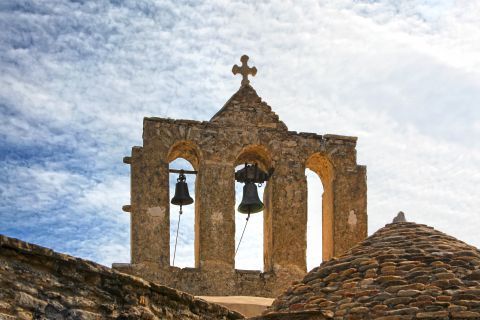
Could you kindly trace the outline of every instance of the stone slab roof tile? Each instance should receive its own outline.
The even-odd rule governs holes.
[[[152,319],[244,319],[242,315],[219,305],[210,303],[174,289],[143,280],[139,278],[121,273],[89,261],[56,252],[43,247],[0,235],[0,320],[27,319]]]
[[[267,310],[262,319],[267,319],[284,316],[290,313],[299,319],[312,319],[310,315],[322,312],[322,317],[344,319],[480,319],[480,253],[478,249],[428,226],[409,222],[400,222],[387,225],[342,256],[323,263],[309,272],[302,281],[294,284],[275,300],[271,308]],[[301,317],[303,311],[305,316]]]

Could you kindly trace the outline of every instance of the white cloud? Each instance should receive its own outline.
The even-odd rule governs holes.
[[[368,169],[370,233],[391,220],[398,210],[405,210],[408,219],[429,224],[479,247],[475,229],[480,225],[478,191],[480,154],[480,89],[480,3],[472,1],[312,1],[232,2],[219,0],[192,4],[184,2],[128,1],[67,2],[52,0],[39,4],[28,1],[3,1],[0,5],[0,84],[0,137],[4,178],[0,180],[3,202],[0,214],[11,222],[0,224],[0,232],[29,239],[25,230],[41,236],[43,243],[108,264],[128,257],[128,216],[120,212],[121,204],[128,204],[128,169],[120,162],[131,146],[141,144],[142,116],[154,116],[208,120],[238,88],[240,80],[230,74],[231,67],[246,52],[259,71],[252,84],[292,130],[358,135],[358,158]],[[42,220],[51,221],[55,227],[54,237],[38,229]],[[251,257],[240,257],[242,267],[259,266]],[[255,238],[257,227],[252,223],[251,247],[262,239]],[[183,248],[180,256],[187,257],[189,251]],[[192,246],[192,237],[181,240]],[[97,236],[104,247],[95,246]]]

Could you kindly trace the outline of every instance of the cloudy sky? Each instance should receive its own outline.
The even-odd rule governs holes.
[[[370,234],[390,221],[399,210],[406,212],[407,219],[432,226],[480,248],[480,87],[480,1],[422,0],[240,1],[144,1],[138,0],[84,1],[47,0],[43,1],[1,0],[0,7],[0,233],[106,264],[129,261],[129,216],[121,211],[121,206],[129,203],[129,167],[122,163],[122,157],[129,154],[132,145],[141,145],[142,119],[147,116],[208,120],[239,87],[240,79],[231,74],[231,68],[245,52],[259,71],[252,84],[262,98],[267,101],[292,130],[358,136],[358,162],[368,167],[368,209]],[[309,268],[319,263],[321,243],[313,236],[319,229],[321,183],[315,175],[307,174],[311,190],[309,208]],[[261,213],[248,228],[238,256],[237,268],[261,269]],[[187,211],[182,219],[177,266],[192,265],[192,213]],[[243,225],[244,217],[237,218],[237,239]],[[175,208],[172,212],[172,224],[176,223]],[[174,165],[185,165],[180,159]]]

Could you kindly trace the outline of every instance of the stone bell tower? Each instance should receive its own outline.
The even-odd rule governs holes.
[[[133,147],[131,156],[124,158],[124,162],[131,165],[131,204],[123,207],[131,216],[131,264],[113,264],[115,269],[136,275],[197,295],[247,295],[272,297],[277,295],[294,280],[300,279],[306,271],[307,187],[305,169],[308,168],[317,173],[323,184],[322,207],[323,261],[341,254],[367,236],[367,206],[366,167],[356,163],[356,137],[288,131],[287,127],[259,96],[249,83],[248,74],[255,75],[257,70],[247,66],[248,56],[242,56],[242,66],[234,66],[233,73],[240,73],[243,78],[240,88],[209,121],[176,120],[150,117],[144,119],[143,134],[143,146]],[[235,166],[246,163],[254,163],[265,172],[273,172],[265,186],[264,197],[264,272],[235,270]],[[178,268],[170,265],[169,163],[180,157],[188,160],[197,172],[195,200],[195,268]]]

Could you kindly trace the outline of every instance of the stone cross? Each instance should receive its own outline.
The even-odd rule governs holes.
[[[232,69],[233,74],[235,75],[239,73],[241,74],[243,78],[242,77],[241,86],[243,86],[247,85],[251,82],[248,80],[248,76],[250,73],[253,77],[254,76],[256,75],[257,71],[256,67],[254,67],[250,68],[247,63],[249,59],[248,55],[243,55],[240,60],[242,63],[241,67],[237,66],[239,65],[234,65]]]

